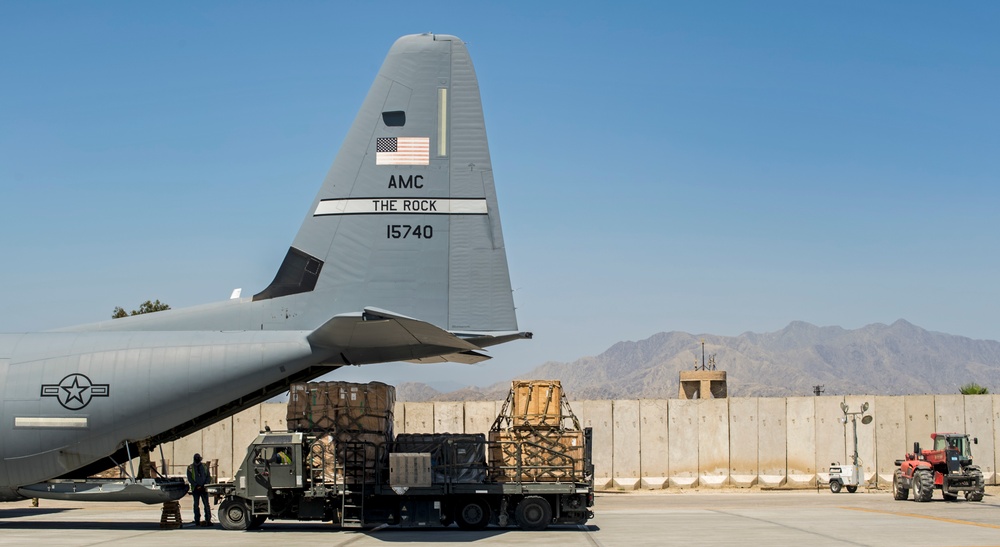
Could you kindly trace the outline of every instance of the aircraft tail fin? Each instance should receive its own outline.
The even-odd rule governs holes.
[[[283,307],[310,317],[312,325],[322,324],[331,314],[376,307],[416,317],[446,330],[516,331],[517,325],[477,78],[464,42],[453,36],[424,34],[401,37],[392,47],[272,284],[252,297],[256,301],[283,298]]]

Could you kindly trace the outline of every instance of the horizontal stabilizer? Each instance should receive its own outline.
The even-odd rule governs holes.
[[[351,364],[362,364],[374,362],[378,359],[407,361],[440,355],[480,349],[479,347],[429,323],[376,308],[366,308],[362,313],[343,314],[334,317],[308,335],[307,339],[313,347],[328,349],[341,353],[345,361]]]
[[[533,339],[533,332],[521,332],[485,333],[460,333],[456,332],[455,335],[460,337],[464,340],[480,348],[483,348],[500,344],[519,339]]]
[[[472,350],[468,351],[432,357],[408,360],[408,362],[421,364],[432,363],[437,363],[452,362],[466,364],[476,364],[492,358],[491,356],[478,352]]]

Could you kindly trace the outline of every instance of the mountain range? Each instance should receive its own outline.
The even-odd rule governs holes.
[[[702,364],[702,340],[708,356],[714,355],[717,370],[727,371],[729,397],[813,395],[814,386],[823,386],[825,395],[890,395],[959,393],[959,387],[973,381],[996,393],[1000,385],[1000,342],[928,331],[901,319],[889,325],[875,323],[852,331],[835,326],[821,327],[796,320],[780,331],[762,334],[749,332],[734,337],[676,332],[658,333],[644,340],[618,342],[597,356],[584,357],[570,363],[548,362],[514,379],[560,379],[567,394],[574,400],[601,399],[677,398],[679,372]],[[465,400],[502,400],[511,384],[508,380],[485,387],[472,386],[444,393],[420,383],[397,384],[397,398],[402,401]]]

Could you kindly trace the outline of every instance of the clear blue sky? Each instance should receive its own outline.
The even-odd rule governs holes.
[[[446,378],[461,384],[488,384],[550,360],[565,361],[599,353],[614,343],[670,330],[728,335],[779,330],[793,320],[852,328],[902,318],[927,329],[978,338],[1000,339],[1000,214],[1000,4],[921,2],[700,2],[632,4],[580,2],[471,3],[467,2],[103,2],[2,2],[0,6],[0,283],[0,331],[41,330],[105,319],[117,304],[131,309],[150,297],[181,307],[226,299],[235,286],[254,292],[270,282],[391,43],[400,35],[430,31],[457,35],[469,43],[480,81],[520,325],[537,338],[494,348],[494,360],[475,366],[367,366],[344,377],[390,381]]]

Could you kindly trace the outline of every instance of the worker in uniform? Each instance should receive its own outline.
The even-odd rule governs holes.
[[[271,463],[282,465],[291,465],[292,461],[290,455],[289,457],[290,448],[285,447],[281,447],[276,449],[274,454],[271,459]]]
[[[202,456],[196,452],[193,457],[193,462],[187,467],[187,478],[191,488],[191,492],[194,498],[194,520],[195,526],[211,526],[211,517],[210,508],[206,486],[210,481],[211,478],[207,467],[202,461]],[[204,525],[201,520],[201,512],[199,506],[200,503],[204,505],[205,516]]]

